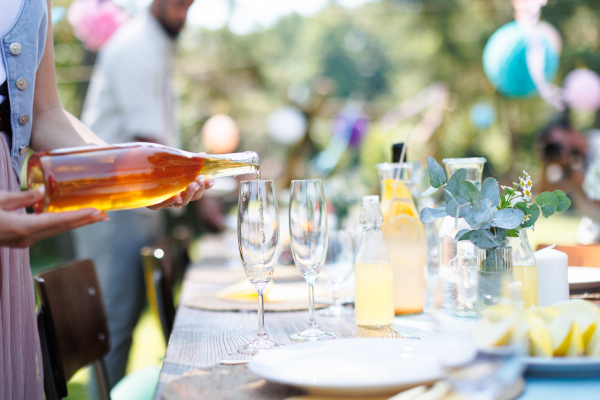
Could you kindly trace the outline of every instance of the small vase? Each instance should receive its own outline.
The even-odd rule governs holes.
[[[505,293],[505,288],[508,283],[512,282],[513,268],[512,249],[508,244],[508,240],[504,240],[501,246],[493,248],[483,248],[477,247],[478,288],[477,305],[477,315],[480,316],[483,309],[500,303]]]

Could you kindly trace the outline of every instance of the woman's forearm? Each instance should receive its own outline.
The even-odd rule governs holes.
[[[84,146],[87,145],[104,145],[105,143],[95,135],[84,125],[79,120],[62,108],[59,103],[57,107],[46,108],[40,113],[35,115],[35,121],[32,128],[31,148],[35,151],[44,151],[59,148]]]
[[[44,54],[37,72],[35,85],[30,146],[34,151],[44,151],[58,148],[83,146],[96,144],[101,145],[105,143],[97,137],[77,119],[64,110],[59,100],[55,75],[53,45],[52,24],[49,23]],[[48,9],[48,15],[51,15],[51,0],[46,0]]]

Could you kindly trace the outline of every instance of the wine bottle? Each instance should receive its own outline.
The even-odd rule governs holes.
[[[148,206],[159,203],[181,192],[201,174],[213,178],[246,174],[255,174],[259,172],[259,156],[254,152],[213,155],[192,153],[152,143],[130,143],[106,146],[68,148],[36,153],[29,158],[27,180],[30,190],[44,185],[46,190],[45,200],[34,206],[36,213],[65,211],[91,207],[104,211],[129,209]]]

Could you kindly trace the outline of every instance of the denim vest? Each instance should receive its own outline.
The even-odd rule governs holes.
[[[25,159],[31,136],[33,111],[34,91],[37,71],[41,61],[44,51],[48,25],[48,19],[47,4],[45,0],[24,0],[16,20],[3,37],[0,38],[0,47],[5,61],[10,107],[10,118],[12,135],[9,139],[11,161],[18,177]]]

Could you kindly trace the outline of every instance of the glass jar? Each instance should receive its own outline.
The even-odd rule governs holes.
[[[394,310],[396,315],[420,313],[424,309],[427,296],[427,245],[424,227],[420,220],[410,188],[414,167],[414,163],[384,163],[375,165],[379,174],[381,186],[381,206],[384,218],[384,223],[382,227],[383,238],[391,258],[394,282]],[[395,180],[398,174],[399,180]]]
[[[538,306],[537,265],[534,253],[527,236],[527,229],[521,229],[517,238],[509,238],[509,243],[512,250],[513,272],[513,278],[515,282],[520,282],[520,284],[515,285],[515,289],[519,291],[522,302],[523,308],[528,308],[533,305]]]
[[[476,317],[475,305],[477,296],[476,288],[477,274],[477,257],[475,248],[470,241],[455,242],[454,238],[460,229],[470,229],[468,223],[462,218],[456,218],[447,216],[442,220],[438,234],[439,275],[438,280],[442,293],[442,304],[446,307],[451,307],[457,316]],[[452,158],[443,160],[448,178],[458,170],[462,168],[466,170],[467,174],[465,179],[473,183],[477,188],[481,187],[483,169],[486,159],[482,157],[474,158]]]
[[[487,307],[499,304],[506,295],[506,290],[514,289],[513,278],[513,265],[512,252],[508,240],[504,240],[501,246],[493,248],[482,248],[475,246],[477,253],[478,292],[477,297],[477,314],[480,315],[482,310]],[[507,286],[511,283],[511,287]]]

